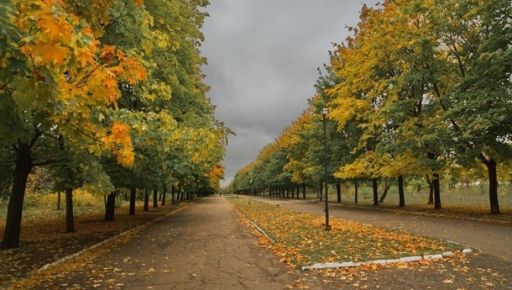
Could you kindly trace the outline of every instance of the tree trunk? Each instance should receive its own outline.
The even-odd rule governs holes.
[[[73,188],[68,188],[65,193],[66,203],[66,232],[69,233],[75,232],[74,216],[73,209]]]
[[[398,184],[399,202],[399,207],[405,207],[405,199],[404,190],[403,177],[401,174],[398,178]]]
[[[319,198],[320,201],[324,200],[323,199],[323,184],[321,181],[320,185]]]
[[[355,200],[355,204],[358,204],[358,185],[357,181],[354,185]]]
[[[390,188],[390,185],[388,181],[386,179],[384,188],[383,193],[379,201],[379,203],[383,203],[385,199],[387,196],[388,192]]]
[[[111,192],[107,197],[107,199],[105,205],[105,221],[114,221],[115,219],[115,192]]]
[[[171,199],[173,205],[176,201],[176,190],[175,186],[172,186],[171,189]]]
[[[57,193],[57,210],[61,210],[61,193],[59,190]]]
[[[438,173],[434,173],[432,183],[433,181],[434,200],[435,209],[441,209],[442,207],[440,195],[440,184],[439,175]]]
[[[136,193],[137,189],[134,187],[133,186],[130,190],[130,200],[129,211],[129,215],[135,215],[136,207]]]
[[[153,194],[153,208],[157,208],[158,206],[158,190],[156,189],[154,189]]]
[[[339,182],[336,183],[337,197],[337,202],[340,203],[341,203],[341,183]]]
[[[149,211],[149,190],[147,189],[145,189],[144,196],[144,207],[143,211]]]
[[[495,160],[491,158],[489,159],[483,158],[483,159],[488,171],[489,192],[490,206],[490,213],[494,215],[495,214],[500,214],[500,210],[498,196],[498,189],[497,168],[496,170],[497,165]]]
[[[430,181],[429,184],[429,197],[428,204],[434,204],[434,186],[433,181]]]
[[[440,183],[439,174],[437,173],[433,173],[431,183],[432,183],[434,202],[434,208],[436,209],[440,209],[442,208],[440,196]],[[429,159],[434,160],[436,160],[436,155],[433,153],[428,153],[427,155]]]
[[[378,201],[379,203],[378,196],[378,183],[377,179],[374,178],[372,181],[373,197],[373,204],[374,206],[378,206]]]
[[[306,186],[304,183],[302,186],[303,195],[303,199],[306,199]]]
[[[166,205],[166,200],[167,188],[165,185],[163,188],[162,194],[161,205],[164,206]]]
[[[1,248],[5,249],[16,248],[19,246],[23,206],[28,176],[32,167],[31,158],[31,149],[29,144],[19,143],[16,155],[16,163],[13,178],[13,182],[10,195],[4,233]]]

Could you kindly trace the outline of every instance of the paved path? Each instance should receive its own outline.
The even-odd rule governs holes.
[[[366,209],[360,209],[340,206],[333,204],[330,207],[330,213],[333,217],[386,227],[397,228],[410,232],[442,239],[450,240],[470,246],[478,248],[483,252],[507,260],[505,261],[512,262],[512,227],[503,225],[499,225],[470,221],[433,217],[409,215],[402,213],[396,213]],[[248,197],[279,205],[293,210],[312,213],[313,214],[323,215],[323,205],[314,202],[308,201],[273,199],[262,197]]]
[[[68,277],[64,280],[58,281],[58,285],[47,285],[43,287],[62,287],[76,284],[86,288],[112,288],[135,289],[283,289],[297,278],[297,273],[278,261],[272,252],[259,246],[255,237],[239,222],[239,218],[233,207],[224,198],[210,197],[198,200],[195,204],[175,215],[156,223],[122,247],[114,250],[88,270]]]

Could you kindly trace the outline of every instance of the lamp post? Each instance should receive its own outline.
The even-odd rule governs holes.
[[[331,229],[329,222],[329,213],[328,192],[328,183],[327,185],[328,177],[328,158],[327,135],[327,130],[326,125],[327,121],[327,117],[329,113],[329,109],[325,107],[321,109],[323,123],[324,139],[324,182],[325,194],[324,198],[325,202],[325,230],[328,231]]]

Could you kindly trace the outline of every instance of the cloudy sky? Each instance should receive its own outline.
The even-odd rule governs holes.
[[[332,42],[339,43],[347,36],[346,25],[353,25],[357,23],[359,11],[364,3],[374,5],[376,0],[212,0],[207,10],[210,15],[203,28],[206,39],[202,49],[203,54],[208,58],[208,64],[204,69],[207,76],[207,82],[211,87],[210,96],[217,107],[217,118],[225,122],[227,126],[235,131],[237,135],[231,137],[225,161],[226,177],[224,184],[228,184],[232,179],[236,171],[255,158],[262,147],[279,136],[281,130],[297,118],[307,105],[307,99],[314,94],[314,84],[318,74],[316,69],[328,61],[328,52],[332,47]]]

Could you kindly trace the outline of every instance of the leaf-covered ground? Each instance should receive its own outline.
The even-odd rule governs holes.
[[[165,206],[144,213],[139,206],[136,216],[129,216],[127,208],[123,207],[116,210],[116,220],[112,222],[103,222],[103,212],[91,213],[75,217],[76,233],[65,233],[65,221],[54,218],[32,218],[25,220],[22,226],[21,247],[17,249],[7,250],[0,250],[0,288],[16,280],[26,277],[31,272],[47,264],[66,256],[77,252],[94,244],[170,212],[177,208],[174,206]],[[0,230],[0,235],[3,234],[3,226]]]
[[[223,198],[212,197],[199,200],[175,210],[173,215],[137,228],[129,234],[115,239],[82,255],[11,285],[14,289],[192,289],[380,289],[510,289],[512,263],[487,254],[457,255],[437,261],[422,261],[414,263],[399,263],[382,266],[374,265],[342,269],[306,271],[293,270],[281,263],[270,251],[260,248],[253,236],[257,236],[266,241],[248,222],[244,215],[240,215],[241,225],[233,206],[229,205]],[[269,247],[268,241],[262,246]]]
[[[322,262],[335,262],[354,261],[358,262],[372,260],[397,258],[408,256],[439,253],[449,250],[459,250],[461,246],[431,238],[425,237],[344,220],[331,219],[332,230],[327,232],[323,230],[324,218],[305,213],[300,213],[258,201],[234,198],[230,200],[240,211],[270,235],[276,242],[271,246],[275,253],[279,255],[282,261],[296,267]]]

